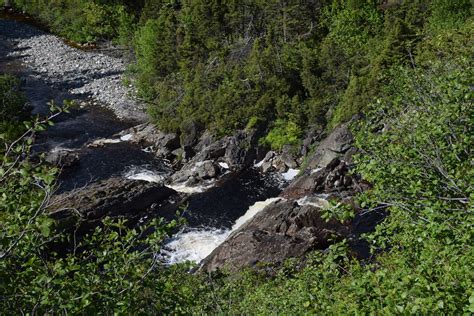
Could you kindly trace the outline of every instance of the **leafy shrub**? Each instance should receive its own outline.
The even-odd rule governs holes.
[[[8,75],[0,75],[0,138],[4,140],[12,139],[18,136],[24,131],[24,127],[22,121],[28,117],[25,104],[26,99],[20,90],[20,81],[15,77]]]
[[[16,78],[12,76],[8,75],[0,75],[0,121],[11,120],[16,120],[18,116],[22,111],[25,105],[25,99],[24,95],[20,92],[20,81]]]
[[[125,5],[111,1],[76,0],[58,1],[53,0],[43,1],[36,1],[14,0],[13,3],[16,7],[31,15],[35,16],[48,26],[56,33],[78,43],[94,42],[100,38],[115,38],[120,36],[122,42],[126,43],[126,39],[129,35],[130,29],[133,30],[133,15]]]
[[[286,121],[286,120],[279,119],[275,121],[275,122],[273,127],[264,139],[264,142],[271,146],[271,148],[277,150],[281,150],[284,145],[297,145],[300,141],[301,136],[302,132],[298,125],[294,122],[290,120]]]

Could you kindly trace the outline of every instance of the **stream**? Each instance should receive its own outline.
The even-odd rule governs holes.
[[[21,78],[24,91],[34,114],[47,115],[50,100],[60,105],[64,100],[74,100],[77,105],[67,114],[62,114],[55,119],[55,125],[36,137],[33,153],[46,153],[60,150],[73,151],[79,155],[79,164],[73,168],[67,168],[59,174],[57,193],[67,192],[113,176],[120,176],[141,181],[158,182],[162,174],[169,174],[173,171],[170,166],[142,148],[113,135],[144,121],[143,105],[131,97],[133,88],[122,86],[125,64],[117,58],[91,50],[83,51],[66,45],[62,40],[35,27],[5,16],[0,16],[0,73],[13,74]],[[188,224],[164,245],[163,256],[165,261],[171,264],[188,260],[199,262],[224,240],[235,229],[270,202],[282,191],[282,180],[269,174],[264,175],[255,169],[251,168],[237,174],[228,173],[213,186],[194,190],[179,189],[189,195],[184,215]],[[90,147],[86,145],[97,139],[111,139],[112,141],[100,147]]]

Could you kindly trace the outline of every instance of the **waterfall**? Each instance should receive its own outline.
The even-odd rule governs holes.
[[[267,206],[268,205],[281,199],[277,197],[275,198],[270,198],[266,200],[257,202],[250,206],[244,215],[237,219],[231,229],[224,229],[212,228],[210,227],[185,229],[181,232],[177,234],[169,241],[165,245],[162,253],[166,263],[172,264],[189,261],[199,262],[206,257],[225,240],[231,233],[239,228]]]

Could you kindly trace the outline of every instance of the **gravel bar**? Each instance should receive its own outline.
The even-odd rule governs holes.
[[[126,65],[122,59],[110,56],[94,51],[84,51],[66,45],[61,38],[44,32],[32,26],[17,21],[0,19],[0,41],[9,41],[14,49],[8,53],[7,57],[18,59],[30,69],[36,77],[57,88],[79,98],[90,98],[112,110],[118,118],[123,119],[143,122],[148,120],[145,109],[145,105],[132,96],[137,92],[130,86],[126,87],[123,83],[123,78]]]

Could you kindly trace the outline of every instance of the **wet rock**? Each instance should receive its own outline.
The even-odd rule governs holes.
[[[219,168],[213,161],[209,160],[196,164],[196,174],[202,179],[211,179],[216,177],[219,173]]]
[[[261,166],[260,167],[262,172],[266,173],[276,171],[282,173],[286,172],[290,168],[297,168],[298,166],[295,156],[291,152],[288,148],[286,153],[280,154],[273,151],[269,151],[265,157]]]
[[[116,177],[95,183],[88,186],[58,195],[52,197],[49,209],[51,216],[59,222],[60,227],[67,228],[71,228],[80,219],[84,221],[84,225],[89,225],[108,216],[112,217],[123,216],[130,218],[134,218],[147,209],[153,204],[160,203],[169,198],[177,194],[174,190],[158,184],[141,181],[130,180]]]
[[[294,169],[298,167],[297,158],[296,156],[294,147],[290,145],[284,145],[282,149],[281,159],[284,164],[289,168],[293,168]]]
[[[200,136],[203,129],[202,126],[193,121],[187,124],[185,124],[182,130],[181,140],[180,142],[182,147],[185,148],[192,148],[197,144],[199,140],[199,136]]]
[[[210,133],[209,131],[205,131],[200,137],[198,143],[192,148],[196,151],[194,152],[200,152],[204,150],[206,148],[210,146],[214,143],[216,142],[216,140],[215,136]]]
[[[252,165],[255,160],[261,159],[263,155],[258,142],[262,135],[262,131],[255,129],[248,130],[240,130],[226,140],[227,144],[225,154],[225,161],[235,170],[239,170]]]
[[[185,182],[192,177],[202,180],[206,180],[215,178],[222,174],[222,169],[230,169],[233,171],[240,171],[249,166],[251,166],[260,153],[258,147],[258,138],[255,130],[246,131],[240,130],[233,135],[217,139],[207,132],[203,134],[196,145],[191,149],[188,147],[183,147],[183,157],[185,162],[181,169],[172,176],[171,182],[175,184]],[[187,159],[192,153],[192,159]],[[187,154],[187,150],[192,151]]]
[[[321,216],[320,208],[310,205],[299,205],[295,201],[283,200],[272,203],[228,237],[226,241],[213,251],[207,258],[203,260],[201,269],[207,271],[213,271],[219,268],[226,268],[233,272],[245,267],[251,267],[261,263],[278,264],[291,257],[301,257],[309,251],[316,249],[325,249],[331,244],[346,237],[350,234],[350,226],[342,224],[335,220],[327,222]]]
[[[184,166],[178,171],[172,175],[171,179],[174,184],[186,182],[188,185],[192,181],[194,185],[199,180],[207,180],[215,178],[220,174],[220,167],[215,161],[211,160],[205,160],[196,162],[188,163]]]
[[[158,150],[165,150],[170,152],[180,147],[179,138],[176,133],[165,133],[158,130],[154,124],[148,123],[144,123],[146,124],[141,124],[124,131],[119,134],[121,140],[126,141],[143,146],[152,146]]]
[[[77,166],[79,163],[79,155],[76,153],[69,150],[56,150],[54,151],[48,152],[45,157],[45,161],[55,166],[66,168]]]

